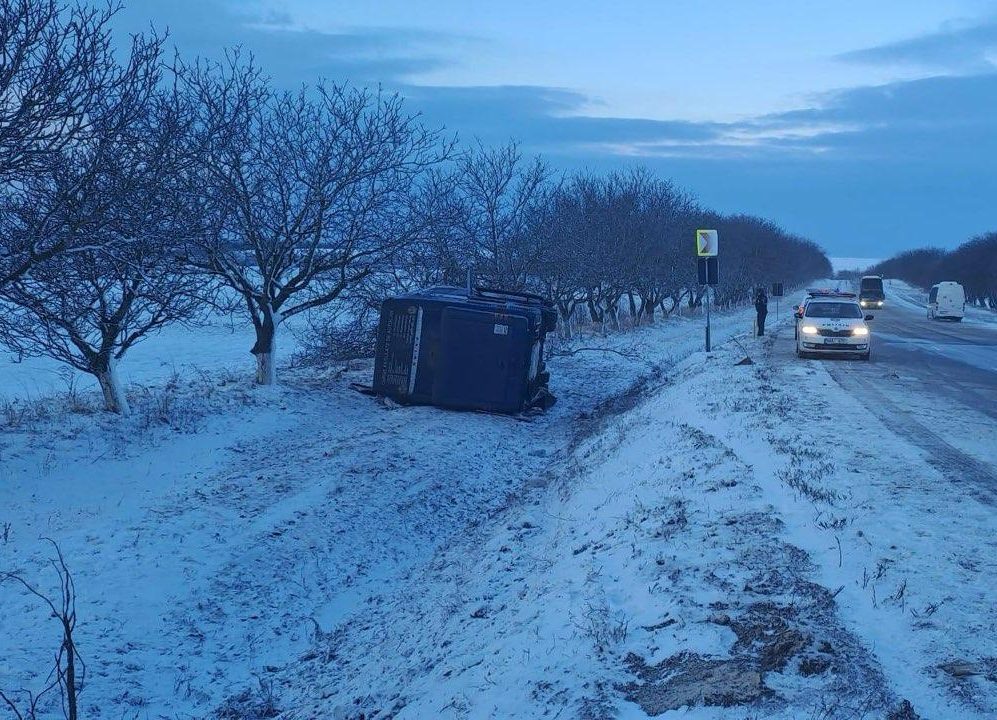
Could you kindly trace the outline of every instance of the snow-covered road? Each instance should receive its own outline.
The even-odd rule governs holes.
[[[965,485],[987,502],[997,503],[997,332],[996,324],[980,322],[951,323],[926,319],[924,308],[916,304],[917,293],[911,288],[893,280],[886,308],[876,311],[872,322],[874,350],[871,364],[825,361],[825,366],[840,385],[897,434],[922,449],[928,462],[947,476],[950,482]]]

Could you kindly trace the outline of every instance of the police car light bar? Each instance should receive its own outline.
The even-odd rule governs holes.
[[[819,296],[824,297],[835,297],[852,298],[856,297],[856,294],[852,292],[847,292],[838,290],[824,289],[810,288],[806,291],[809,297],[815,297]]]

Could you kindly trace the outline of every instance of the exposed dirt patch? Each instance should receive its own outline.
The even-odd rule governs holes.
[[[749,658],[762,671],[782,671],[790,661],[810,645],[812,641],[809,635],[794,626],[798,621],[796,609],[791,606],[780,606],[774,603],[764,602],[750,605],[740,617],[732,621],[730,626],[737,636],[733,651],[737,656]]]
[[[751,604],[738,616],[733,619],[725,613],[713,613],[709,622],[729,626],[737,637],[729,658],[706,657],[690,652],[679,653],[654,666],[647,665],[644,659],[632,654],[625,659],[626,667],[640,679],[621,688],[628,700],[638,703],[648,714],[655,715],[685,706],[729,706],[747,704],[773,693],[764,683],[764,672],[782,672],[792,660],[813,644],[810,634],[800,629],[796,608],[769,602]]]
[[[768,674],[794,675],[813,689],[817,711],[827,703],[841,713],[891,707],[892,699],[877,665],[858,641],[841,626],[836,613],[835,594],[808,578],[813,563],[804,551],[778,538],[783,523],[774,515],[754,512],[730,515],[718,520],[732,536],[730,547],[732,565],[707,574],[703,580],[730,593],[727,600],[711,603],[704,621],[729,628],[735,637],[727,652],[714,656],[682,651],[653,666],[637,655],[628,656],[624,664],[636,679],[618,689],[651,716],[682,707],[742,705],[776,707],[788,700],[773,688],[785,686],[785,680],[766,682]],[[855,698],[854,704],[825,700],[833,697]],[[741,582],[729,582],[740,576]]]
[[[900,704],[889,712],[886,717],[886,720],[921,720],[921,716],[917,714],[912,705],[908,700],[903,700]]]
[[[647,665],[643,658],[633,654],[628,655],[625,661],[628,667],[639,679],[620,688],[628,700],[638,704],[648,715],[656,716],[681,707],[702,705],[726,707],[747,704],[773,692],[763,684],[762,674],[751,662],[735,659],[707,658],[694,653],[679,653],[654,666]]]
[[[801,659],[799,664],[798,671],[803,676],[808,677],[824,673],[831,665],[831,659],[825,656],[811,655]]]

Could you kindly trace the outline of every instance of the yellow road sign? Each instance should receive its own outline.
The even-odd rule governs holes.
[[[698,257],[712,257],[718,255],[718,231],[710,229],[700,229],[696,231],[696,249]]]

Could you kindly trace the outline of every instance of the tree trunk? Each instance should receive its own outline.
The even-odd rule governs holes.
[[[597,307],[591,294],[586,300],[592,322],[601,324],[603,321],[603,314]]]
[[[621,330],[619,319],[618,300],[613,302],[607,302],[607,313],[612,323],[613,329],[617,331]]]
[[[558,309],[561,317],[560,332],[561,336],[566,339],[571,339],[572,335],[571,326],[571,317],[573,312],[573,308],[569,307],[568,303],[562,302],[558,302]]]
[[[265,312],[262,322],[256,326],[256,342],[251,351],[256,357],[257,364],[256,383],[262,385],[272,385],[276,383],[276,337],[278,324],[271,312]]]
[[[65,652],[66,663],[64,685],[64,690],[67,703],[66,716],[68,720],[78,720],[78,708],[77,685],[75,667],[76,650],[72,636],[72,627],[69,620],[63,617],[64,635],[63,651]]]
[[[125,415],[130,414],[130,407],[117,373],[116,362],[113,357],[109,357],[94,371],[103,393],[105,407],[107,411]]]

